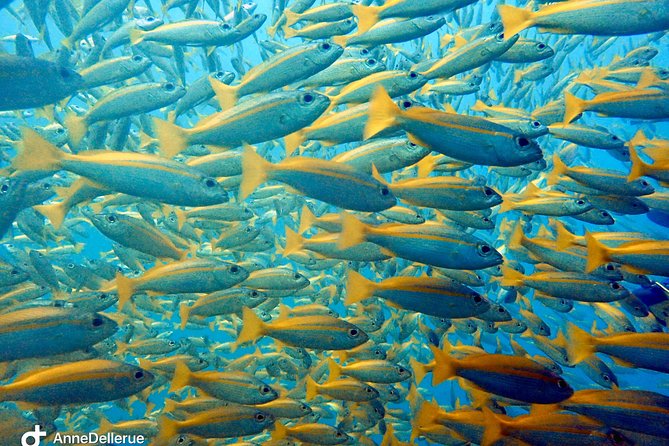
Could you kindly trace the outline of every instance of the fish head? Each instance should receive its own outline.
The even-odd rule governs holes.
[[[223,186],[219,184],[215,178],[211,177],[205,177],[203,176],[200,181],[200,190],[198,195],[202,197],[206,196],[208,201],[212,204],[220,204],[225,203],[229,201],[229,196],[227,190],[223,188]]]
[[[83,87],[84,83],[83,77],[73,70],[67,67],[59,65],[55,65],[54,68],[56,71],[56,75],[52,78],[56,80],[56,85],[51,86],[65,92],[73,93]]]
[[[637,195],[648,195],[652,194],[655,190],[649,182],[642,178],[637,178],[629,183],[629,185]]]
[[[551,57],[555,54],[555,51],[547,44],[543,42],[537,42],[533,47],[533,52],[536,57],[540,57],[543,59]]]
[[[234,80],[235,76],[235,72],[225,71],[217,71],[211,74],[210,73],[210,78],[216,79],[216,80],[225,84],[229,84],[230,83]]]
[[[518,135],[514,137],[513,141],[515,148],[515,158],[519,165],[534,162],[540,160],[543,156],[542,151],[537,142],[524,135]]]

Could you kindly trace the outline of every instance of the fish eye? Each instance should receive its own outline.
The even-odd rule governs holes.
[[[261,422],[265,421],[266,418],[264,414],[260,413],[256,413],[254,417],[254,418],[257,422]]]
[[[647,186],[650,184],[645,180],[641,180],[640,182],[642,186]]]
[[[537,46],[538,49],[542,49],[546,48],[546,45],[543,43],[539,43]]]
[[[144,378],[144,372],[140,370],[135,372],[134,377],[135,379],[139,380]]]
[[[299,278],[300,280],[302,276],[298,273],[295,273],[294,276],[294,278],[299,280]]]
[[[61,128],[56,129],[56,133],[59,134],[63,134],[65,133],[65,129],[61,127]]]
[[[483,298],[477,293],[472,295],[472,300],[473,298],[474,303],[478,304],[482,302],[483,300]]]
[[[0,186],[0,191],[1,193],[5,193],[9,190],[9,186],[6,184],[2,184],[4,185]]]
[[[492,249],[489,245],[485,244],[481,244],[478,246],[478,250],[481,255],[486,256],[490,255],[492,253]]]
[[[408,143],[410,147],[414,147],[418,146],[414,143],[410,142]]]
[[[251,232],[251,228],[250,227],[246,227],[245,230],[246,233],[250,233]]]
[[[74,263],[69,263],[66,265],[68,269],[74,269],[75,267]]]
[[[215,73],[214,76],[216,79],[220,79],[224,77],[225,76],[225,72],[221,71],[219,71]]]
[[[503,41],[505,36],[504,33],[501,33],[497,35],[496,38],[499,41]]]
[[[600,214],[600,216],[604,217],[608,217],[609,216],[608,212],[604,211],[601,211]]]
[[[254,297],[258,297],[258,292],[254,290],[254,291],[251,292],[251,296]]]
[[[369,50],[367,49],[363,49],[359,52],[364,55],[369,54]]]
[[[225,30],[227,30],[231,29],[231,26],[227,23],[223,23],[222,25],[221,23],[221,28]]]
[[[64,67],[61,67],[59,71],[60,75],[64,78],[69,78],[71,74],[70,70]]]
[[[352,328],[348,330],[348,332],[349,336],[353,337],[357,337],[359,334],[359,330],[355,328]]]
[[[491,222],[490,218],[486,217],[483,217],[482,220],[483,222],[487,223]]]
[[[609,263],[609,265],[608,263],[605,267],[605,269],[608,271],[613,271],[615,269],[613,265]]]
[[[613,290],[617,290],[621,288],[621,286],[616,282],[612,282],[611,281],[610,286]]]
[[[563,389],[567,388],[568,386],[568,385],[565,380],[561,379],[558,379],[556,383],[558,388]]]
[[[499,306],[501,307],[498,307],[498,312],[501,313],[506,313],[506,311],[503,307]]]
[[[342,437],[342,433],[338,431],[335,433],[335,436],[339,438]]]
[[[495,194],[495,193],[492,189],[488,187],[484,187],[484,192],[486,196],[491,196]]]
[[[108,297],[106,293],[101,293],[98,297],[99,299],[104,300]]]
[[[413,106],[413,103],[410,101],[403,101],[402,104],[403,108],[407,109]]]
[[[167,91],[174,91],[176,87],[174,83],[170,82],[164,84],[164,89]]]
[[[168,346],[174,346],[176,345],[175,341],[171,340],[168,342]]]
[[[409,72],[409,77],[412,78],[417,78],[418,74],[416,72],[412,71]]]
[[[371,66],[371,65],[375,65],[377,64],[377,60],[373,58],[371,58],[367,60],[367,64]]]
[[[612,431],[611,436],[611,437],[615,444],[623,444],[625,441],[625,439],[620,433],[616,431]]]
[[[525,147],[530,145],[530,141],[525,137],[519,137],[516,139],[516,143],[521,147]]]
[[[320,47],[322,50],[328,50],[332,47],[331,46],[328,42],[325,42],[321,44]]]
[[[43,182],[42,187],[45,190],[49,190],[51,189],[51,185],[48,183],[44,183]]]
[[[272,389],[268,386],[264,385],[266,386],[262,386],[260,390],[262,392],[260,393],[266,394],[270,393]]]
[[[309,93],[305,93],[302,98],[304,103],[310,103],[314,100],[314,96],[311,94]]]
[[[381,187],[380,190],[381,195],[386,196],[388,196],[390,192],[388,188],[384,186],[385,187]]]
[[[186,439],[185,438],[184,436],[179,436],[176,441],[177,441],[178,444],[184,443]]]
[[[400,367],[398,369],[398,373],[400,374],[404,374],[406,372],[404,368]]]
[[[234,265],[230,267],[230,272],[235,273],[239,272],[239,267],[235,265]]]
[[[300,404],[300,409],[304,411],[308,410],[308,407],[306,405],[302,404],[301,406]]]
[[[205,186],[211,188],[215,187],[217,184],[216,180],[212,178],[209,178],[205,179]]]
[[[602,374],[601,377],[604,381],[608,382],[610,381],[610,377],[608,375],[604,374]]]
[[[135,62],[141,62],[143,59],[143,57],[139,55],[135,55],[132,57],[132,61]]]
[[[12,275],[18,275],[19,273],[20,272],[16,269],[14,269],[9,273]]]
[[[96,317],[92,319],[92,324],[94,327],[98,327],[102,325],[103,325],[104,322],[102,318]]]
[[[611,139],[615,141],[618,141],[619,139],[616,135],[612,135]]]
[[[541,122],[537,121],[533,121],[532,124],[532,125],[534,128],[538,128],[542,126]]]
[[[576,200],[576,204],[580,206],[585,205],[585,201],[581,199],[577,199],[579,200]]]
[[[107,217],[107,221],[111,223],[115,223],[117,220],[116,216],[114,215],[108,215]]]

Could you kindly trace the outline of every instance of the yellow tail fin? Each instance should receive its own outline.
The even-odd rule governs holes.
[[[379,13],[382,8],[377,6],[354,5],[352,8],[353,14],[357,17],[358,21],[358,33],[363,33],[367,31],[379,21]]]
[[[191,371],[188,367],[185,362],[181,361],[177,361],[172,381],[170,385],[169,392],[176,392],[180,390],[189,384],[191,376]]]
[[[518,287],[523,285],[524,281],[524,275],[520,272],[512,268],[502,265],[501,267],[503,275],[501,282],[501,286],[511,286]]]
[[[70,139],[75,145],[79,145],[81,141],[86,134],[88,129],[88,125],[86,121],[85,116],[78,116],[73,113],[68,113],[65,118],[65,124],[68,129],[69,133]]]
[[[335,362],[332,358],[328,358],[327,362],[328,366],[329,376],[328,374],[328,379],[329,381],[333,381],[337,379],[341,376],[342,370],[342,366]]]
[[[126,302],[131,299],[135,291],[134,287],[134,283],[133,279],[125,277],[120,272],[116,272],[116,283],[118,294],[118,306],[119,310],[122,309]]]
[[[305,397],[306,401],[310,401],[314,399],[318,394],[318,385],[311,376],[307,375],[305,381],[306,391],[306,395]]]
[[[632,162],[632,164],[628,178],[628,181],[632,181],[642,176],[646,175],[647,171],[648,164],[644,163],[644,162],[639,156],[637,149],[630,143],[629,149],[630,155],[630,159]]]
[[[54,145],[48,142],[32,129],[25,128],[21,131],[23,137],[21,147],[17,154],[12,161],[12,167],[17,170],[30,170],[41,171],[56,170],[60,169],[60,161],[67,156]]]
[[[317,218],[316,217],[308,206],[304,205],[302,209],[298,231],[299,234],[302,234],[312,227]]]
[[[409,361],[411,367],[415,378],[415,384],[418,385],[421,383],[427,373],[430,371],[428,366],[424,364],[419,362],[413,358],[410,358]]]
[[[527,10],[520,8],[507,5],[498,5],[498,11],[504,27],[504,38],[507,40],[514,36],[523,30],[533,26],[535,24],[532,11]]]
[[[344,48],[346,47],[347,43],[351,36],[347,36],[342,35],[338,36],[334,36],[332,39],[333,42],[338,45]]]
[[[291,229],[285,226],[286,244],[282,256],[287,257],[291,254],[299,251],[303,248],[304,240],[300,235]]]
[[[481,446],[490,446],[494,444],[504,437],[504,421],[487,407],[485,406],[482,408],[484,416],[484,422],[485,428],[483,437],[481,441]]]
[[[450,379],[456,376],[457,370],[457,360],[448,356],[445,352],[430,344],[430,348],[434,354],[435,362],[435,366],[432,372],[432,385],[435,386],[446,380]]]
[[[301,18],[301,14],[295,12],[285,8],[284,13],[286,20],[285,27],[288,27],[298,22]]]
[[[176,420],[170,418],[166,416],[162,416],[159,422],[159,427],[158,434],[154,441],[155,444],[168,444],[168,441],[174,437],[178,432],[180,422]]]
[[[239,86],[231,86],[210,77],[209,78],[210,83],[215,93],[222,110],[226,110],[232,108],[237,103],[238,97]]]
[[[376,288],[376,284],[355,271],[349,270],[348,273],[348,278],[346,286],[346,292],[345,305],[350,305],[359,302],[372,296]]]
[[[593,344],[594,339],[590,334],[571,323],[568,323],[567,336],[570,340],[567,344],[567,351],[569,359],[572,365],[578,364],[596,352],[594,342]]]
[[[182,302],[179,308],[180,323],[180,327],[183,331],[184,330],[186,326],[190,316],[190,312],[192,307],[187,304],[185,303],[187,302]]]
[[[611,260],[608,249],[604,244],[600,242],[590,233],[586,233],[585,237],[587,244],[587,254],[586,273],[588,273]]]
[[[565,175],[568,170],[567,166],[561,159],[556,152],[553,156],[553,169],[547,177],[547,184],[552,185],[558,183],[560,176]]]
[[[146,32],[140,29],[135,28],[130,30],[129,35],[132,45],[136,45],[144,41],[145,36]]]
[[[558,220],[555,220],[555,227],[557,231],[557,237],[556,242],[558,250],[564,250],[572,246],[577,245],[577,241],[579,238],[574,234],[569,231],[563,223]]]
[[[569,92],[565,92],[565,113],[563,121],[565,124],[569,124],[571,122],[579,115],[585,110],[586,101],[577,97]]]
[[[346,249],[357,245],[365,241],[365,234],[367,226],[358,220],[351,214],[344,212],[342,215],[342,230],[339,236],[338,243],[338,249]]]
[[[186,131],[182,128],[170,122],[162,120],[155,117],[153,121],[155,126],[157,136],[160,143],[159,146],[159,150],[164,157],[171,158],[175,156],[188,147],[188,139]]]
[[[236,340],[236,345],[240,345],[257,339],[264,336],[266,324],[256,315],[254,311],[247,307],[243,308],[243,327]]]
[[[41,205],[34,206],[34,209],[46,217],[52,224],[56,229],[60,229],[64,220],[69,209],[65,205],[65,201],[61,201],[61,202],[53,204]]]
[[[239,190],[239,201],[242,201],[252,193],[256,188],[267,180],[267,174],[272,165],[262,157],[255,152],[253,148],[248,145],[244,147],[244,151],[242,159],[242,181]]]
[[[368,118],[364,131],[364,139],[368,139],[374,136],[383,130],[395,124],[397,116],[402,113],[400,108],[393,101],[386,91],[380,86],[372,96],[369,107]]]

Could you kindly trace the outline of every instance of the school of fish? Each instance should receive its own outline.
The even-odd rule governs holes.
[[[18,445],[35,425],[47,432],[42,444],[57,444],[57,435],[118,434],[114,444],[181,445],[392,445],[421,444],[501,446],[669,445],[669,38],[669,0],[577,0],[508,4],[487,0],[257,0],[257,4],[233,0],[0,0],[0,445]]]

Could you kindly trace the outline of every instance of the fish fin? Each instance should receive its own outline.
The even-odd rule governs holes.
[[[419,362],[414,358],[410,358],[409,361],[411,367],[415,378],[415,384],[418,385],[421,383],[428,371],[427,365]]]
[[[433,345],[429,345],[433,353],[435,361],[435,366],[432,372],[432,385],[435,386],[446,380],[450,379],[456,376],[457,368],[457,360],[449,356],[443,351]]]
[[[633,147],[643,146],[648,143],[648,139],[643,131],[644,130],[639,129],[632,138],[632,139],[629,140],[628,144],[630,148]]]
[[[530,415],[535,416],[549,415],[560,411],[560,406],[557,404],[532,404],[530,408]]]
[[[299,21],[301,17],[301,14],[290,10],[289,9],[285,9],[284,11],[284,15],[286,19],[286,23],[284,29],[285,32],[285,27],[289,27]]]
[[[503,200],[500,206],[499,211],[500,214],[505,213],[511,211],[515,209],[515,205],[514,201],[503,196]]]
[[[51,204],[41,205],[37,205],[33,207],[34,209],[47,218],[56,229],[60,229],[64,220],[69,209],[64,205],[66,201],[62,201],[57,203]]]
[[[637,83],[636,88],[639,89],[644,89],[657,84],[662,81],[652,69],[647,69],[642,72]]]
[[[173,393],[178,391],[189,384],[191,376],[191,371],[186,364],[186,363],[180,360],[176,362],[174,374],[169,388],[169,392]]]
[[[517,250],[523,248],[523,241],[525,237],[521,223],[517,223],[514,228],[511,236],[509,240],[508,248],[511,250]]]
[[[389,186],[389,184],[381,175],[376,167],[374,163],[372,163],[372,177],[378,181],[378,182],[387,186]]]
[[[145,31],[135,28],[136,29],[131,29],[129,32],[130,42],[131,40],[132,45],[136,45],[140,43],[144,40],[145,35]]]
[[[523,76],[523,74],[522,70],[516,69],[514,73],[514,78],[513,83],[516,84],[520,82]]]
[[[358,19],[358,32],[359,34],[363,33],[367,31],[378,22],[379,18],[379,13],[382,8],[375,6],[353,5],[352,10],[354,14]]]
[[[305,379],[306,393],[305,399],[306,401],[310,401],[314,399],[317,395],[318,393],[318,385],[314,379],[311,376],[307,375]]]
[[[302,234],[312,227],[315,221],[316,221],[316,217],[308,206],[305,204],[302,209],[299,226],[298,233]]]
[[[484,406],[482,409],[484,416],[484,424],[485,428],[483,437],[481,441],[481,446],[490,446],[494,444],[505,436],[504,431],[504,424],[502,419],[493,412],[488,407]]]
[[[567,165],[563,162],[557,153],[554,153],[553,158],[553,169],[547,177],[547,185],[553,185],[559,181],[559,177],[565,175],[568,169]]]
[[[574,365],[583,361],[596,352],[593,342],[595,338],[585,331],[571,323],[567,323],[567,336],[570,342],[567,343],[567,353],[571,364]]]
[[[344,48],[346,47],[350,36],[341,35],[339,36],[334,36],[332,39],[333,42],[338,45]]]
[[[510,39],[521,31],[530,27],[535,24],[532,11],[507,5],[499,5],[498,10],[504,29],[504,36],[505,40]]]
[[[342,215],[342,229],[338,241],[338,249],[344,249],[349,248],[357,245],[365,241],[365,237],[366,225],[353,216],[352,214],[344,212]]]
[[[216,95],[216,97],[221,107],[224,111],[233,107],[236,103],[238,99],[239,86],[231,86],[210,77],[209,80],[210,84]]]
[[[282,253],[283,257],[287,257],[291,254],[299,251],[303,249],[304,239],[298,233],[286,226],[285,229],[286,240],[285,247]]]
[[[178,433],[179,421],[170,418],[166,416],[162,416],[158,424],[159,428],[158,430],[158,434],[154,440],[155,444],[167,444],[169,440],[173,437]]]
[[[177,227],[179,231],[181,231],[183,226],[187,219],[187,217],[186,213],[183,209],[173,208],[172,210],[175,214],[175,216],[177,220]]]
[[[154,364],[149,360],[144,358],[138,358],[138,363],[139,367],[145,370],[149,371],[154,368]]]
[[[349,305],[360,302],[372,296],[376,288],[376,284],[355,271],[349,269],[348,274],[348,278],[346,286],[346,292],[345,305]]]
[[[75,145],[79,145],[81,141],[85,136],[88,130],[88,126],[85,117],[76,115],[72,111],[66,115],[65,120],[65,124],[68,129],[69,133],[70,139]]]
[[[523,285],[524,281],[524,275],[520,272],[512,268],[502,265],[501,268],[503,275],[501,282],[501,286],[513,286],[518,287]]]
[[[239,201],[242,201],[252,193],[256,188],[267,180],[267,171],[271,168],[272,164],[256,153],[254,149],[249,145],[245,145],[242,160],[242,180],[239,189]]]
[[[383,130],[395,124],[397,116],[401,113],[401,109],[395,103],[383,88],[379,86],[372,96],[369,107],[368,118],[363,134],[365,140],[371,138]]]
[[[98,427],[97,432],[103,433],[107,433],[113,430],[114,426],[113,425],[108,419],[103,416],[100,419]]]
[[[265,324],[256,314],[253,310],[245,306],[243,309],[242,325],[243,323],[242,329],[239,334],[236,341],[236,345],[240,345],[250,341],[253,341],[263,336],[265,332]]]
[[[434,168],[434,158],[431,156],[426,156],[417,163],[415,164],[417,167],[417,177],[422,178],[427,177],[432,171]]]
[[[295,29],[288,26],[284,26],[283,29],[284,37],[287,39],[291,38],[296,36],[298,32],[299,31]]]
[[[555,220],[555,227],[557,231],[557,236],[556,241],[558,250],[564,250],[572,246],[577,245],[577,236],[569,231],[563,223],[558,220]]]
[[[585,238],[587,245],[587,260],[585,272],[589,273],[601,265],[611,261],[609,255],[607,246],[598,241],[591,233],[586,233]]]
[[[284,136],[285,147],[286,155],[289,156],[295,152],[295,150],[299,148],[306,140],[306,136],[304,130],[299,130],[288,135]]]
[[[564,124],[568,124],[574,120],[579,115],[584,111],[585,107],[586,101],[582,99],[577,97],[569,92],[565,92],[564,98],[565,104],[565,114],[563,120]]]
[[[116,281],[116,285],[118,294],[118,306],[119,310],[122,309],[126,302],[131,299],[134,293],[134,282],[131,278],[125,277],[121,272],[117,272],[115,277]]]
[[[328,368],[329,373],[328,378],[329,381],[333,381],[337,379],[341,376],[342,370],[342,366],[335,362],[332,358],[328,358],[327,360]]]
[[[159,150],[162,155],[168,158],[172,158],[188,147],[188,140],[186,130],[170,122],[155,117],[153,120],[159,142]]]
[[[183,331],[184,330],[190,317],[191,307],[184,302],[182,302],[179,308],[180,323],[180,327]]]
[[[125,343],[126,342],[118,341],[117,339],[116,343],[115,341],[117,349],[115,354],[122,355],[127,351],[129,344]]]
[[[41,171],[56,170],[60,169],[60,161],[67,156],[66,154],[40,136],[37,132],[28,128],[22,128],[22,139],[21,148],[12,161],[12,167],[17,170],[34,170]]]
[[[628,178],[627,177],[628,181],[632,181],[646,174],[646,169],[648,165],[641,159],[635,146],[630,143],[629,147],[630,159],[632,164]]]

